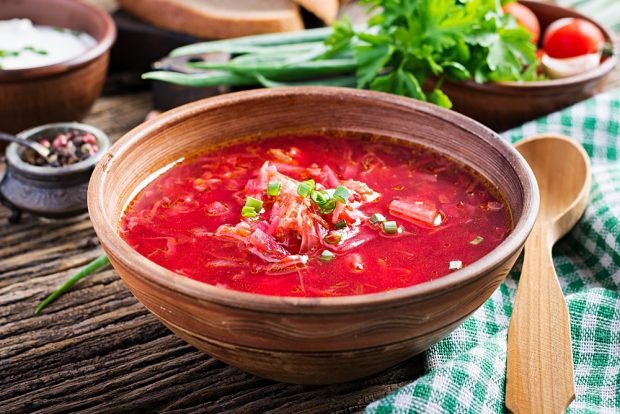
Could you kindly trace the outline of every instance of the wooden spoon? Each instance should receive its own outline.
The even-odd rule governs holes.
[[[540,209],[535,226],[525,245],[524,261],[508,333],[506,407],[514,413],[562,413],[575,398],[575,393],[569,313],[552,261],[552,246],[574,226],[585,210],[591,185],[590,164],[587,154],[580,145],[568,137],[547,134],[532,137],[519,142],[515,146],[528,162],[535,174],[540,190]]]
[[[24,139],[14,135],[0,132],[0,141],[10,142],[14,142],[20,145],[25,146],[36,152],[44,158],[48,157],[50,153],[49,149],[43,145],[37,142]]]

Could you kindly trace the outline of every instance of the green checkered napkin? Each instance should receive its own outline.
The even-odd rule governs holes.
[[[620,151],[620,88],[504,133],[504,137],[514,142],[531,135],[546,132],[554,132],[571,136],[583,145],[592,160],[593,183],[590,201],[584,216],[570,233],[556,245],[553,251],[556,270],[569,307],[573,345],[576,398],[567,411],[571,413],[620,413],[620,163],[617,158]],[[426,353],[426,374],[398,391],[368,406],[365,413],[504,413],[506,354],[506,337],[520,270],[520,261],[507,279],[494,293],[488,301],[448,337],[439,342]]]

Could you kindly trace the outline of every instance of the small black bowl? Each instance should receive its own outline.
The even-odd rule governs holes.
[[[95,136],[98,142],[99,150],[92,156],[80,162],[64,167],[36,166],[23,160],[24,147],[14,143],[10,144],[6,150],[6,170],[0,182],[0,201],[13,210],[10,221],[14,222],[19,221],[22,212],[49,218],[64,218],[77,215],[87,211],[86,199],[88,184],[92,171],[101,157],[109,148],[110,142],[106,134],[98,129],[88,125],[72,122],[62,122],[43,125],[26,130],[17,134],[23,139],[36,140],[58,133],[74,130],[90,133]]]

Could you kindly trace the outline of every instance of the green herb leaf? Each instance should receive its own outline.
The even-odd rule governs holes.
[[[389,44],[389,38],[382,38],[383,44],[374,44],[360,45],[355,47],[355,54],[357,65],[358,65],[356,73],[358,78],[357,83],[357,88],[363,88],[370,84],[374,78],[378,75],[382,68],[387,64],[395,50],[393,46]],[[378,38],[376,42],[380,42]]]
[[[448,109],[452,108],[452,103],[448,96],[442,91],[439,89],[434,89],[428,96],[429,101],[437,105]]]
[[[355,32],[351,23],[347,17],[345,17],[340,21],[336,21],[333,26],[333,31],[330,37],[325,40],[325,44],[329,49],[326,55],[328,58],[344,51],[350,50],[352,41],[355,36]]]
[[[386,75],[375,78],[370,87],[373,90],[381,91],[389,93],[394,93],[399,95],[406,96],[424,101],[426,101],[426,97],[418,81],[412,73],[399,69]]]

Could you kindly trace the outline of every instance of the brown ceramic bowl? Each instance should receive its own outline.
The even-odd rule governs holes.
[[[376,92],[337,88],[314,87],[264,89],[228,94],[195,102],[167,112],[129,132],[105,154],[92,175],[88,196],[89,210],[94,227],[113,265],[134,295],[169,328],[192,345],[221,360],[257,375],[284,382],[322,384],[355,380],[381,371],[425,350],[454,329],[486,300],[503,280],[515,261],[533,225],[539,205],[538,191],[533,174],[524,160],[510,145],[489,129],[458,113],[410,99]],[[374,294],[333,298],[305,298],[277,297],[234,291],[198,282],[165,269],[137,253],[118,235],[119,221],[127,204],[153,173],[183,157],[211,146],[242,137],[328,131],[343,131],[361,136],[371,134],[421,143],[472,167],[492,181],[505,196],[513,215],[515,226],[508,238],[492,252],[473,264],[442,278],[411,287]]]
[[[450,97],[454,105],[453,109],[477,120],[497,131],[505,130],[519,125],[525,122],[556,111],[592,96],[602,91],[607,76],[618,63],[617,53],[607,58],[596,68],[588,72],[567,78],[532,82],[510,82],[479,84],[473,81],[461,82],[445,82],[442,88]],[[554,21],[566,17],[578,17],[592,22],[604,33],[606,40],[612,44],[614,50],[618,50],[618,44],[612,32],[583,15],[573,10],[550,4],[523,0],[521,3],[531,9],[538,18],[541,25],[541,40],[548,25]]]
[[[28,69],[0,70],[0,131],[14,133],[34,126],[52,122],[81,120],[86,114],[100,94],[107,73],[109,50],[116,37],[116,29],[112,20],[106,12],[82,0],[0,0],[0,20],[16,18],[28,18],[36,24],[67,28],[85,32],[96,38],[96,45],[74,59],[56,64]]]

